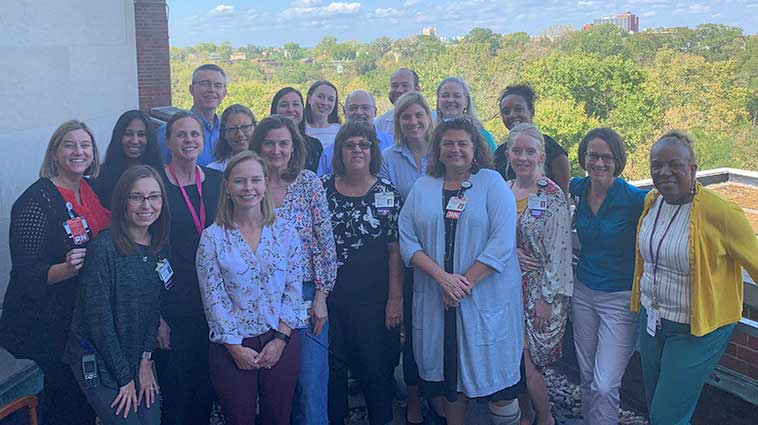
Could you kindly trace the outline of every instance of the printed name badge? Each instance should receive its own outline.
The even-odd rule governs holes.
[[[547,208],[548,201],[546,196],[542,195],[531,194],[528,198],[528,205],[527,207],[530,211],[530,213],[533,217],[538,218],[542,216],[544,212]]]
[[[374,194],[374,205],[377,209],[377,213],[380,215],[387,215],[394,206],[394,193],[390,192],[379,192]]]
[[[171,279],[174,273],[174,272],[167,258],[166,258],[157,262],[155,270],[158,274],[161,281],[163,282],[164,288],[168,290],[172,285]]]
[[[451,197],[446,207],[446,218],[456,220],[460,218],[462,212],[465,208],[467,201],[465,198],[455,196]]]
[[[646,330],[648,334],[652,337],[654,337],[656,333],[657,328],[659,325],[659,314],[658,310],[652,308],[647,310],[647,317]]]
[[[82,245],[89,241],[89,234],[88,236],[89,229],[86,220],[82,217],[74,217],[64,222],[64,228],[69,238],[71,238],[73,242],[76,246]]]

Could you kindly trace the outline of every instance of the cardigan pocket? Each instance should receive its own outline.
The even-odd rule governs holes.
[[[480,309],[477,323],[476,340],[477,345],[490,345],[507,339],[508,335],[507,317],[505,309],[489,310]]]

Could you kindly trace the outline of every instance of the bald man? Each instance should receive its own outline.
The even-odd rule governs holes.
[[[364,90],[355,90],[348,95],[345,100],[344,112],[347,122],[362,122],[373,123],[376,115],[377,110],[374,97],[368,92]],[[320,159],[317,174],[320,176],[332,173],[332,163],[334,155],[334,143],[325,146]],[[393,144],[393,139],[391,135],[377,129],[377,138],[379,141],[379,149],[382,151]]]

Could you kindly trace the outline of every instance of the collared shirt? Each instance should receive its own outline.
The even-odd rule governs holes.
[[[571,179],[569,191],[571,195],[575,199],[576,209],[575,217],[576,231],[582,246],[576,273],[577,280],[593,290],[609,292],[626,291],[631,289],[634,274],[637,225],[642,211],[647,191],[635,187],[618,177],[608,190],[606,197],[595,215],[586,200],[587,193],[590,189],[590,177]]]
[[[334,155],[334,142],[325,147],[320,159],[317,174],[319,176],[333,173],[333,167],[332,167]],[[384,150],[393,145],[393,140],[391,135],[377,131],[376,135],[379,142],[379,150],[383,152]]]
[[[417,168],[415,160],[407,146],[403,144],[399,145],[396,144],[386,149],[382,152],[383,160],[379,177],[388,179],[393,184],[400,194],[403,200],[407,199],[409,192],[418,178],[426,174],[429,153],[423,155],[421,159],[421,169]]]
[[[198,249],[196,262],[199,284],[210,332],[210,341],[217,343],[240,344],[244,338],[258,336],[272,329],[277,329],[280,321],[294,328],[299,319],[302,301],[302,252],[301,241],[291,223],[277,219],[274,224],[263,227],[259,244],[254,252],[238,229],[227,229],[215,223],[203,231]]]
[[[381,115],[375,118],[374,122],[377,132],[382,132],[388,134],[392,137],[394,137],[394,127],[393,118],[395,109],[393,108]]]
[[[199,114],[198,115],[193,108],[189,111],[195,113],[199,118],[203,124],[204,130],[204,145],[203,150],[198,157],[197,161],[198,165],[205,166],[214,161],[213,156],[213,152],[220,135],[220,120],[218,116],[214,114],[214,119],[212,124]],[[161,150],[164,161],[168,164],[171,160],[171,155],[166,142],[166,123],[158,128],[156,133],[159,146]]]

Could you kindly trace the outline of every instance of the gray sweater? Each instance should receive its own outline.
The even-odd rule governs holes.
[[[72,322],[71,331],[64,355],[64,362],[69,363],[79,362],[83,355],[92,352],[96,354],[101,384],[108,387],[117,388],[127,384],[132,378],[138,386],[138,369],[142,352],[156,350],[160,311],[160,300],[163,284],[156,271],[157,262],[167,257],[165,248],[157,255],[149,255],[146,247],[139,246],[137,254],[124,256],[119,254],[109,231],[101,232],[88,248],[87,258],[82,273],[80,288]]]

